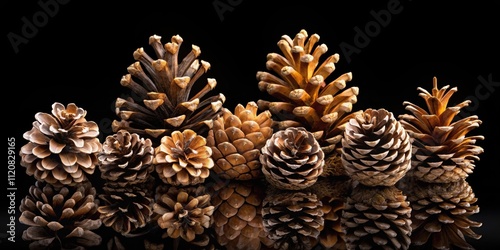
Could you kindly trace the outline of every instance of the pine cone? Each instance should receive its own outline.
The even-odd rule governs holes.
[[[299,190],[309,187],[315,183],[323,171],[324,161],[324,154],[315,138],[313,134],[301,127],[293,128],[278,131],[271,136],[267,141],[265,146],[261,148],[261,153],[260,160],[262,164],[262,171],[267,181],[271,184],[278,188],[288,190]]]
[[[339,60],[339,54],[335,53],[324,60],[319,59],[327,52],[328,48],[325,44],[316,45],[320,38],[318,34],[313,34],[310,38],[305,30],[301,30],[293,39],[287,35],[283,35],[279,41],[278,45],[283,55],[276,53],[268,53],[266,67],[270,72],[261,71],[257,72],[258,86],[261,91],[265,91],[277,101],[259,99],[257,103],[261,110],[270,110],[276,123],[277,130],[282,130],[289,127],[304,127],[315,135],[325,154],[326,160],[340,154],[341,140],[347,121],[361,111],[351,113],[352,105],[356,103],[359,92],[358,86],[346,89],[346,82],[352,81],[352,73],[345,73],[328,83],[328,79],[335,69],[335,65]],[[343,175],[345,171],[339,161],[327,160],[328,164],[333,163],[338,165],[325,165],[326,169],[334,168],[323,173]]]
[[[262,203],[265,193],[264,188],[260,181],[241,181],[231,180],[229,183],[215,187],[212,196],[212,204],[216,207],[213,216],[214,223],[213,227],[216,234],[218,243],[227,249],[238,250],[246,249],[251,250],[256,250],[261,249],[261,239],[263,236],[262,213],[261,215]]]
[[[417,88],[421,93],[418,95],[425,100],[427,106],[427,110],[412,103],[408,102],[404,102],[405,108],[410,111],[413,115],[405,114],[399,116],[401,122],[413,140],[413,146],[412,169],[411,174],[424,181],[434,183],[443,183],[454,182],[467,177],[471,173],[475,167],[475,161],[479,159],[478,155],[483,153],[484,149],[474,144],[479,140],[483,140],[484,136],[465,136],[472,130],[478,127],[482,123],[477,116],[472,116],[466,117],[453,121],[459,113],[461,108],[468,106],[471,101],[467,100],[452,107],[448,107],[449,98],[457,91],[456,86],[448,91],[449,84],[440,89],[437,86],[437,78],[434,76],[432,94],[421,88]]]
[[[384,109],[367,109],[361,114],[350,120],[346,127],[344,137],[342,140],[342,161],[347,173],[355,180],[367,186],[391,186],[404,177],[411,167],[411,156],[412,150],[410,138],[408,134],[398,120],[395,119],[392,113]]]
[[[475,205],[477,199],[469,183],[463,179],[454,182],[446,183],[429,183],[418,180],[416,177],[412,177],[413,181],[403,190],[408,196],[412,209],[412,231],[411,240],[413,246],[417,246],[423,249],[475,249],[468,243],[466,238],[470,238],[478,240],[481,236],[473,231],[473,228],[481,227],[482,223],[471,220],[471,217],[479,212],[479,206]]]
[[[341,219],[346,231],[346,237],[347,249],[408,249],[411,243],[410,236],[412,232],[411,223],[411,208],[407,198],[402,191],[394,186],[384,187],[386,186],[370,187],[362,185],[356,185],[347,200],[343,214]]]
[[[160,36],[154,35],[149,38],[149,43],[154,50],[157,59],[153,59],[141,48],[137,49],[133,54],[135,62],[127,68],[128,73],[122,77],[120,84],[130,89],[137,96],[136,100],[131,98],[125,99],[117,98],[115,106],[117,114],[121,120],[113,120],[112,127],[114,132],[124,129],[128,131],[153,140],[153,145],[158,145],[161,138],[166,135],[170,135],[172,131],[190,129],[201,135],[206,136],[206,132],[211,128],[213,119],[220,113],[225,98],[222,94],[205,98],[207,93],[215,88],[216,80],[212,78],[207,78],[207,84],[202,88],[194,88],[199,91],[191,95],[191,91],[197,82],[210,68],[210,63],[197,59],[201,52],[198,46],[192,44],[192,50],[179,62],[179,52],[183,39],[178,35],[172,36],[171,41],[162,45]]]
[[[164,136],[161,141],[161,145],[155,149],[155,157],[153,161],[157,173],[162,181],[168,184],[179,186],[180,185],[185,186],[203,183],[210,174],[210,169],[214,166],[214,162],[212,158],[212,151],[210,147],[206,145],[206,138],[196,134],[193,130],[187,129],[182,132],[178,131],[174,131],[171,136]]]
[[[322,202],[317,198],[316,194],[303,190],[297,191],[281,190],[270,186],[262,203],[262,217],[265,234],[271,240],[273,249],[297,249],[304,250],[313,249],[318,243],[318,238],[324,226],[324,222],[322,206]]]
[[[96,198],[96,191],[89,181],[81,182],[78,186],[64,187],[56,187],[48,183],[40,181],[36,181],[29,189],[29,194],[22,199],[20,207],[21,214],[19,221],[23,224],[29,227],[23,231],[22,239],[26,241],[32,241],[29,245],[30,249],[86,249],[87,247],[100,246],[102,238],[92,230],[98,229],[101,225],[101,221],[97,210],[99,202]]]
[[[26,173],[30,176],[34,176],[36,180],[47,182],[55,186],[72,186],[80,184],[88,179],[88,175],[92,175],[98,162],[97,155],[101,152],[102,146],[97,137],[99,134],[99,129],[96,123],[85,119],[87,112],[83,109],[78,107],[73,103],[68,104],[66,107],[60,103],[56,102],[52,105],[52,114],[39,112],[35,115],[36,121],[33,122],[33,128],[23,134],[23,138],[30,141],[21,148],[20,153],[21,158],[20,165],[26,168]]]
[[[259,160],[260,150],[273,133],[271,115],[269,111],[265,111],[257,115],[258,108],[256,102],[249,102],[245,107],[239,103],[232,114],[228,109],[223,109],[222,116],[215,120],[213,127],[209,132],[207,139],[207,143],[212,149],[215,165],[212,170],[222,178],[225,179],[248,180],[262,177],[261,164]]]
[[[103,193],[98,196],[105,203],[98,207],[100,218],[104,225],[111,228],[115,231],[126,236],[141,228],[145,227],[150,221],[153,213],[152,208],[154,202],[151,191],[144,185],[131,185],[124,187],[111,185],[114,183],[106,183],[103,189]]]
[[[154,152],[151,140],[142,138],[137,134],[131,134],[125,130],[121,130],[116,133],[107,137],[103,145],[103,150],[101,154],[99,154],[99,169],[101,172],[101,178],[115,185],[122,187],[129,185],[134,185],[146,182],[150,176],[150,173],[155,170],[153,164]]]

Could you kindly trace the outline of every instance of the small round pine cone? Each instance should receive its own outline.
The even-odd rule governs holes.
[[[22,199],[19,209],[21,213],[19,222],[29,227],[23,231],[22,239],[26,241],[30,241],[30,249],[85,249],[101,245],[102,238],[93,231],[101,227],[101,222],[98,211],[99,201],[96,197],[96,191],[89,181],[83,182],[76,186],[60,187],[56,187],[48,183],[40,181],[36,181],[29,189],[29,194]]]
[[[210,147],[206,145],[206,138],[189,129],[182,131],[175,131],[169,136],[164,136],[161,140],[161,144],[155,148],[155,156],[153,163],[160,179],[165,183],[177,186],[185,186],[203,183],[210,174],[210,169],[214,166],[214,162],[212,158],[212,151]]]
[[[213,153],[212,157],[216,163],[212,170],[222,178],[226,179],[247,180],[254,179],[262,177],[261,164],[259,160],[260,154],[260,150],[273,133],[271,114],[268,110],[257,114],[258,108],[256,102],[250,102],[245,106],[238,104],[232,114],[230,110],[224,108],[221,116],[214,120],[214,124],[207,137],[207,143],[212,149]]]
[[[88,176],[94,173],[98,160],[97,156],[103,148],[98,138],[99,132],[98,125],[94,122],[85,120],[87,112],[73,103],[68,104],[66,107],[62,104],[57,102],[52,105],[52,114],[39,112],[35,115],[36,121],[34,121],[32,129],[23,134],[24,139],[28,140],[28,143],[23,146],[20,151],[21,160],[20,165],[26,168],[26,173],[30,176],[34,176],[36,180],[44,181],[58,187],[67,186],[74,186],[88,180]]]
[[[120,130],[114,134],[107,136],[105,141],[103,144],[103,151],[98,155],[99,163],[99,169],[101,173],[101,178],[118,186],[123,187],[129,185],[133,185],[146,182],[150,176],[151,172],[154,171],[153,161],[154,155],[154,149],[151,140],[142,138],[137,134],[132,134],[125,130]]]
[[[266,180],[275,187],[286,190],[300,190],[312,186],[323,172],[324,160],[324,154],[319,144],[312,133],[301,127],[293,127],[275,132],[261,149],[261,153],[260,160],[262,164],[262,171]]]
[[[411,223],[411,209],[410,204],[403,192],[394,186],[384,186],[370,187],[362,185],[358,185],[353,188],[351,193],[347,198],[341,220],[346,232],[345,238],[347,245],[347,249],[408,249],[410,245],[410,236],[412,232]]]
[[[392,186],[405,176],[411,167],[411,142],[408,134],[398,120],[395,119],[393,113],[383,109],[367,109],[361,114],[349,120],[342,141],[342,161],[348,175],[354,180],[358,181],[362,184],[368,186]]]

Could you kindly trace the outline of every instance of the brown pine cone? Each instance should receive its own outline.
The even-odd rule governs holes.
[[[267,181],[275,187],[286,190],[299,190],[309,187],[314,184],[322,173],[324,164],[324,154],[319,144],[312,133],[301,127],[292,127],[284,130],[277,131],[267,141],[265,146],[261,148],[261,153],[260,160],[262,164],[262,171]]]
[[[234,114],[229,110],[224,108],[220,117],[214,121],[213,127],[209,132],[207,139],[207,143],[212,149],[213,153],[212,157],[216,164],[212,170],[222,178],[225,179],[248,180],[262,177],[261,164],[259,160],[260,154],[260,150],[273,133],[271,114],[268,110],[257,114],[258,108],[256,102],[250,102],[245,106],[239,104],[235,107]]]
[[[361,114],[350,120],[346,127],[342,144],[342,161],[348,175],[354,180],[358,181],[362,184],[368,186],[391,186],[404,177],[411,167],[412,148],[410,138],[408,134],[398,120],[394,118],[393,113],[383,109],[367,109]]]
[[[154,171],[153,161],[154,155],[154,149],[151,140],[142,138],[137,134],[132,134],[125,130],[120,130],[114,134],[106,137],[102,152],[98,155],[99,163],[99,169],[101,173],[101,178],[108,182],[121,187],[143,183],[147,181],[152,171]]]
[[[76,186],[64,187],[55,187],[47,182],[37,181],[29,189],[29,194],[22,199],[19,209],[22,214],[19,219],[19,222],[29,227],[23,231],[22,239],[26,241],[30,241],[29,249],[84,249],[100,245],[102,240],[101,236],[92,231],[98,229],[101,225],[98,212],[99,200],[96,199],[96,191],[89,181],[83,182]]]
[[[161,140],[161,144],[155,148],[155,156],[153,163],[160,179],[165,183],[177,186],[185,186],[203,183],[210,174],[210,169],[214,166],[214,162],[212,158],[212,151],[210,147],[206,145],[206,139],[192,130],[188,129],[182,132],[178,131],[174,131],[171,136],[164,136]]]
[[[23,138],[30,141],[21,148],[20,153],[21,158],[20,165],[26,168],[26,173],[30,176],[34,176],[36,180],[46,182],[56,186],[71,186],[78,185],[87,180],[89,175],[93,174],[98,163],[97,156],[103,148],[98,138],[99,132],[98,126],[95,122],[86,120],[85,117],[87,113],[84,109],[78,107],[73,103],[68,104],[66,107],[62,104],[57,102],[52,105],[52,114],[39,112],[35,115],[36,121],[33,122],[33,126],[31,130],[24,133]]]
[[[481,227],[482,223],[472,220],[471,217],[479,212],[479,206],[475,204],[478,200],[469,184],[465,179],[461,179],[455,182],[443,183],[429,183],[422,181],[417,177],[413,176],[404,190],[408,196],[412,209],[412,236],[411,234],[412,245],[424,249],[475,249],[468,243],[467,239],[472,239],[479,240],[482,236],[474,232],[473,228]]]
[[[303,190],[298,191],[282,190],[273,187],[269,187],[266,195],[262,203],[262,219],[266,237],[271,240],[272,246],[275,249],[285,250],[290,249],[310,250],[317,245],[319,236],[324,226],[322,203],[314,193]]]
[[[421,93],[418,95],[425,100],[427,109],[418,106],[410,102],[404,102],[405,109],[410,111],[413,115],[405,114],[399,116],[401,122],[413,140],[413,153],[411,174],[424,181],[434,183],[441,183],[454,182],[467,177],[472,173],[475,166],[475,161],[479,160],[478,155],[485,151],[480,146],[475,145],[477,140],[483,140],[484,136],[477,135],[473,136],[467,136],[472,130],[480,126],[481,122],[477,116],[470,116],[455,120],[461,109],[469,105],[471,101],[467,100],[454,106],[448,106],[451,96],[457,91],[456,87],[449,89],[449,84],[439,89],[437,88],[437,78],[433,77],[433,87],[431,93],[422,88],[417,88]]]
[[[214,222],[213,227],[219,244],[227,249],[238,250],[248,249],[249,250],[257,250],[262,248],[261,239],[263,236],[262,213],[261,215],[262,203],[265,193],[264,187],[261,181],[250,180],[246,181],[232,180],[219,186],[214,186],[212,193],[212,203],[215,207],[213,218]]]
[[[408,249],[411,243],[410,236],[412,232],[411,223],[411,209],[410,204],[403,192],[394,186],[384,186],[370,187],[362,185],[358,185],[353,188],[351,193],[347,198],[344,211],[341,219],[346,231],[346,237],[347,249]]]

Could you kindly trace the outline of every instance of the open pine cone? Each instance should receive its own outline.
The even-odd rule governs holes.
[[[155,150],[155,157],[153,161],[157,173],[162,181],[169,184],[178,186],[180,185],[185,186],[203,183],[210,174],[210,169],[214,166],[214,162],[212,158],[212,151],[210,147],[206,145],[206,139],[190,129],[187,129],[182,132],[178,131],[172,132],[171,136],[165,136],[161,139],[161,143]]]
[[[261,164],[259,160],[260,154],[260,150],[273,133],[271,115],[269,111],[264,111],[257,115],[258,107],[255,102],[250,102],[245,106],[239,104],[235,107],[234,114],[229,109],[224,108],[220,117],[215,120],[212,128],[209,132],[207,139],[207,145],[211,147],[213,153],[212,158],[216,164],[212,170],[222,178],[226,179],[247,180],[254,179],[262,177]]]
[[[267,140],[266,145],[261,148],[261,153],[260,160],[262,164],[262,171],[266,180],[275,187],[286,190],[300,190],[312,186],[323,172],[324,160],[324,154],[319,144],[311,132],[302,127],[291,127],[284,130],[277,131]]]
[[[342,140],[342,161],[347,173],[355,180],[364,185],[371,186],[391,186],[404,177],[411,167],[411,162],[412,150],[410,138],[408,134],[398,120],[395,119],[392,113],[384,109],[367,109],[361,114],[351,119],[346,126],[344,138]]]
[[[101,222],[98,211],[99,202],[96,198],[96,191],[89,181],[83,182],[76,186],[55,187],[47,182],[37,181],[29,189],[29,194],[22,199],[19,209],[22,214],[19,219],[19,222],[29,227],[23,232],[22,239],[26,241],[30,241],[30,249],[79,249],[81,250],[100,245],[102,240],[101,236],[92,231],[97,229],[101,226]]]
[[[132,134],[125,130],[121,130],[107,137],[103,145],[103,151],[98,155],[99,163],[99,169],[101,173],[101,178],[108,182],[121,187],[143,183],[147,181],[150,174],[154,169],[153,163],[154,151],[151,140],[142,138],[137,134]]]
[[[158,145],[161,138],[166,135],[170,135],[172,131],[190,129],[201,135],[206,136],[206,132],[212,125],[212,121],[220,113],[225,97],[221,94],[208,97],[204,96],[216,87],[216,79],[208,78],[205,86],[201,88],[193,88],[200,78],[209,70],[210,66],[208,62],[197,59],[201,52],[199,46],[193,45],[191,51],[180,61],[179,54],[183,40],[179,35],[172,36],[171,41],[163,45],[160,36],[154,35],[149,38],[149,43],[154,50],[157,59],[154,59],[141,48],[137,49],[133,54],[135,62],[127,68],[128,74],[123,76],[120,83],[131,90],[138,97],[125,99],[118,97],[115,104],[117,115],[121,118],[112,122],[112,128],[114,132],[124,129],[128,131],[153,140],[153,146]],[[199,91],[191,95],[194,89]]]
[[[461,108],[468,106],[471,101],[469,100],[464,101],[454,106],[447,106],[452,95],[457,91],[456,87],[449,89],[449,84],[440,89],[437,86],[437,78],[434,76],[432,92],[430,93],[422,88],[417,88],[421,93],[418,95],[425,100],[427,109],[418,106],[410,102],[404,102],[405,108],[413,114],[404,114],[399,116],[401,122],[413,140],[413,152],[411,174],[424,181],[434,183],[441,183],[454,182],[467,177],[471,173],[475,167],[475,161],[479,159],[478,155],[485,151],[481,147],[475,144],[477,140],[483,140],[484,136],[467,136],[467,134],[482,123],[477,116],[472,116],[466,117],[456,120]]]
[[[86,120],[87,111],[71,103],[66,106],[60,103],[56,102],[52,105],[52,114],[39,112],[35,115],[36,121],[33,122],[33,126],[31,130],[24,133],[23,138],[29,141],[23,146],[20,151],[21,160],[20,165],[26,168],[26,173],[30,176],[34,176],[36,180],[47,182],[55,186],[71,186],[80,184],[88,179],[88,175],[93,174],[98,163],[97,155],[101,152],[102,146],[98,138],[99,132],[98,126],[95,122]]]
[[[291,127],[304,127],[309,131],[314,133],[324,152],[327,164],[325,174],[338,175],[344,175],[344,170],[338,158],[341,139],[343,135],[345,123],[358,112],[351,113],[353,104],[357,103],[358,87],[352,87],[346,89],[346,83],[352,80],[352,73],[346,73],[333,80],[328,80],[335,69],[335,65],[339,60],[339,54],[335,53],[324,60],[320,58],[327,52],[328,48],[325,44],[316,45],[320,38],[318,34],[309,35],[305,30],[301,30],[293,39],[287,35],[283,35],[277,44],[283,55],[276,53],[268,53],[266,67],[270,72],[261,71],[257,72],[258,86],[261,91],[265,91],[275,99],[271,100],[260,99],[257,103],[261,110],[270,110],[276,122],[275,126],[280,130]]]

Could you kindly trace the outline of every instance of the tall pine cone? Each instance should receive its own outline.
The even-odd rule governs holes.
[[[287,250],[291,249],[310,250],[318,244],[318,238],[324,226],[322,203],[315,194],[309,191],[301,190],[297,191],[281,190],[270,186],[262,203],[262,218],[265,234],[270,240],[271,245],[274,249]]]
[[[213,153],[212,158],[216,164],[212,170],[222,178],[226,179],[247,180],[254,179],[262,177],[261,164],[259,160],[260,154],[260,150],[273,133],[271,115],[269,111],[264,111],[257,115],[258,107],[255,102],[250,102],[245,106],[239,104],[235,107],[234,114],[229,110],[224,108],[221,116],[214,121],[213,127],[209,132],[207,139],[207,145],[211,147]]]
[[[197,59],[201,52],[199,46],[193,45],[191,51],[180,61],[179,54],[183,40],[179,35],[172,36],[171,41],[163,45],[160,36],[154,35],[149,38],[149,43],[152,47],[157,58],[154,59],[141,48],[137,49],[133,54],[135,62],[127,68],[128,74],[123,76],[120,83],[131,90],[137,98],[117,98],[115,106],[120,120],[113,121],[112,128],[114,132],[124,129],[132,133],[136,133],[144,137],[151,138],[155,147],[163,136],[170,135],[172,131],[190,129],[204,136],[212,125],[212,121],[220,113],[225,97],[221,94],[209,97],[204,96],[216,87],[216,80],[212,78],[207,78],[207,84],[202,88],[197,88],[196,83],[209,70],[210,66],[209,62]],[[192,95],[191,90],[199,90]]]
[[[346,237],[347,249],[408,249],[411,243],[410,236],[412,232],[411,223],[411,210],[410,203],[401,190],[394,186],[387,186],[370,187],[362,185],[356,185],[347,199],[342,216],[342,222],[346,231]]]
[[[162,181],[169,184],[178,186],[180,185],[185,186],[203,183],[210,174],[210,169],[214,166],[214,162],[212,158],[212,151],[210,147],[206,145],[206,138],[187,128],[184,132],[176,131],[172,132],[171,136],[164,136],[161,140],[161,144],[155,148],[155,157],[153,161],[157,173]]]
[[[434,76],[432,92],[430,93],[422,88],[417,88],[421,93],[418,95],[423,98],[427,106],[426,109],[409,102],[404,102],[405,108],[413,114],[404,114],[399,116],[401,122],[410,135],[413,140],[413,148],[412,169],[411,174],[424,181],[434,183],[441,183],[454,182],[467,177],[471,173],[475,167],[475,161],[479,159],[478,155],[485,151],[479,146],[475,145],[477,140],[483,140],[484,136],[467,136],[467,134],[482,123],[477,116],[472,116],[455,119],[459,113],[461,108],[468,106],[471,100],[464,101],[454,106],[449,107],[448,104],[451,97],[457,90],[456,87],[449,89],[449,84],[440,89],[437,86],[437,78]]]
[[[399,121],[395,119],[392,113],[384,109],[367,109],[361,114],[350,120],[346,127],[344,137],[342,140],[342,161],[347,173],[355,180],[367,186],[391,186],[404,177],[411,167],[411,155],[412,150],[410,138],[408,134]]]
[[[479,240],[482,236],[474,232],[473,228],[481,227],[482,223],[472,220],[471,217],[479,212],[479,206],[476,205],[477,199],[470,185],[465,179],[461,179],[455,182],[443,183],[427,183],[412,177],[403,191],[407,194],[412,208],[412,233],[411,238],[413,246],[423,249],[474,249],[474,247],[468,243],[468,239],[472,239]]]
[[[20,207],[21,214],[19,221],[29,227],[23,232],[22,239],[26,241],[30,241],[29,249],[81,249],[81,250],[100,245],[102,240],[101,236],[92,231],[101,227],[101,222],[98,211],[99,202],[96,198],[96,191],[89,181],[83,182],[76,186],[60,187],[56,187],[48,183],[40,181],[36,181],[29,189],[29,194],[22,199]]]
[[[300,190],[312,186],[323,172],[324,160],[324,154],[319,144],[311,132],[302,127],[293,127],[283,130],[277,131],[267,140],[266,145],[261,148],[261,153],[260,160],[262,164],[262,171],[266,180],[275,187],[287,190]]]
[[[346,83],[352,80],[352,73],[346,73],[330,81],[328,79],[335,69],[335,65],[339,60],[339,54],[336,53],[321,61],[321,57],[327,52],[328,48],[325,44],[316,45],[320,38],[318,34],[309,35],[305,30],[301,30],[293,39],[287,35],[283,35],[277,44],[283,55],[276,53],[268,53],[266,67],[270,72],[261,71],[257,72],[258,86],[261,91],[266,91],[274,100],[260,99],[257,103],[261,110],[270,110],[279,130],[291,127],[304,127],[309,131],[314,133],[324,152],[327,164],[325,174],[345,175],[342,165],[334,159],[340,154],[341,140],[346,122],[360,111],[351,113],[353,105],[357,102],[358,88],[354,86],[346,89]]]
[[[71,186],[80,184],[88,179],[88,175],[93,174],[98,163],[97,155],[101,152],[102,146],[98,138],[99,132],[98,126],[95,122],[86,120],[87,111],[77,106],[72,102],[65,107],[62,103],[55,102],[52,106],[52,110],[51,114],[39,112],[35,115],[36,121],[33,122],[33,126],[31,130],[24,133],[23,138],[29,141],[23,146],[20,151],[21,160],[20,165],[26,168],[26,173],[30,176],[34,176],[36,180],[44,181],[55,186]]]
[[[142,138],[137,134],[132,134],[125,130],[120,130],[114,134],[107,136],[105,141],[103,144],[103,150],[99,155],[99,169],[101,173],[101,178],[108,182],[121,187],[143,183],[147,181],[150,174],[154,169],[153,163],[154,151],[151,140]]]

